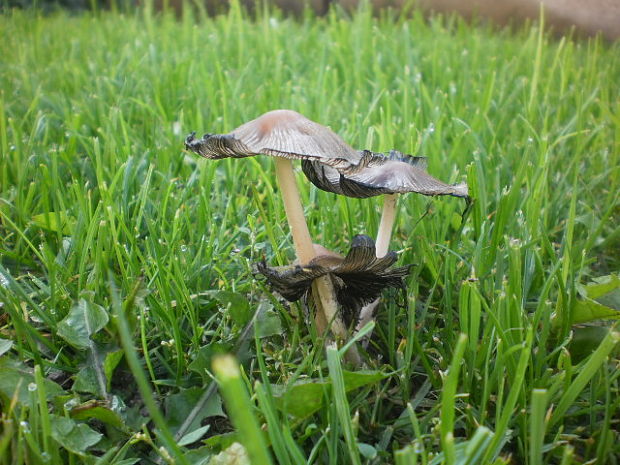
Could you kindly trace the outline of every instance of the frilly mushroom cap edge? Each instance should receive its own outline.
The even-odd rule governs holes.
[[[325,191],[356,198],[365,198],[385,194],[403,194],[411,192],[429,196],[448,195],[464,198],[468,198],[468,187],[466,183],[462,183],[451,185],[438,180],[426,172],[426,158],[408,155],[392,150],[389,155],[367,151],[363,152],[359,163],[346,169],[338,170],[311,160],[303,160],[302,165],[302,170],[309,180],[317,187]]]
[[[341,169],[355,165],[359,162],[360,154],[352,148],[330,129],[313,121],[292,110],[274,110],[240,126],[227,134],[205,134],[202,139],[196,139],[194,132],[185,139],[185,148],[209,159],[241,158],[259,155],[266,155],[292,159],[310,160]]]

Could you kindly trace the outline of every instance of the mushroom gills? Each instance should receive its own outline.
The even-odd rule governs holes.
[[[384,289],[393,288],[405,290],[403,279],[409,272],[412,265],[390,268],[397,260],[396,252],[390,252],[381,258],[377,258],[374,240],[365,235],[358,235],[353,238],[350,251],[343,259],[330,255],[323,255],[316,257],[307,264],[278,267],[268,267],[264,261],[257,264],[257,271],[264,276],[273,290],[289,301],[296,301],[307,295],[313,280],[322,276],[329,275],[335,287],[338,302],[342,309],[343,317],[347,326],[356,322],[362,307],[378,298]]]
[[[195,132],[192,132],[185,140],[185,148],[205,158],[210,159],[239,158],[243,158],[258,155],[257,153],[253,153],[247,146],[237,139],[229,135],[206,134],[200,139],[195,139]]]
[[[426,172],[426,158],[407,155],[397,151],[391,151],[389,155],[365,151],[361,155],[360,162],[345,169],[335,169],[312,160],[303,160],[302,169],[304,173],[315,186],[325,191],[356,198],[365,198],[385,194],[402,194],[412,192],[430,196],[443,195],[449,195],[459,197],[468,197],[468,189],[465,183],[450,185],[438,180]]]
[[[444,195],[468,197],[467,184],[448,185],[426,173],[426,158],[412,156],[393,150],[388,155],[366,151],[356,151],[329,128],[313,121],[292,110],[274,110],[240,126],[228,134],[206,134],[200,139],[196,139],[194,132],[185,139],[185,148],[209,159],[240,158],[262,155],[302,160],[302,169],[310,181],[322,190],[355,198],[363,198],[386,194],[414,192],[429,196]]]
[[[266,155],[291,159],[314,160],[330,166],[345,168],[358,163],[361,155],[329,128],[319,124],[292,110],[274,110],[240,126],[227,134],[207,134],[201,139],[196,139],[194,132],[185,139],[185,148],[209,159],[240,158],[261,155]]]

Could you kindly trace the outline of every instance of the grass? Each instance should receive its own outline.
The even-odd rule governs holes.
[[[521,464],[618,463],[620,457],[618,328],[608,320],[573,325],[586,285],[620,270],[620,98],[620,50],[618,44],[547,36],[535,25],[511,31],[471,25],[454,18],[374,17],[364,10],[350,17],[336,11],[321,19],[307,16],[298,22],[267,13],[252,21],[237,8],[219,17],[99,13],[76,16],[7,11],[0,17],[0,333],[1,463],[207,463],[239,450],[228,446],[239,440],[252,457],[270,456],[274,463]],[[291,108],[331,127],[354,147],[385,151],[392,148],[429,157],[429,171],[442,180],[467,180],[476,202],[462,226],[463,203],[457,199],[402,197],[392,248],[401,252],[399,264],[414,263],[404,308],[390,299],[379,315],[366,356],[367,372],[345,365],[341,349],[324,346],[300,306],[284,304],[253,276],[252,264],[265,257],[269,263],[286,264],[295,258],[270,159],[207,161],[182,152],[182,140],[189,131],[225,132],[273,108]],[[354,233],[376,234],[381,201],[338,198],[309,186],[299,177],[312,235],[327,248],[345,252]],[[234,353],[241,365],[221,371],[210,363],[222,353]],[[215,380],[227,387],[222,403]],[[238,392],[240,406],[226,395]]]

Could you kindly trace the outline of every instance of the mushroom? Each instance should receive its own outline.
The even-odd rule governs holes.
[[[408,155],[393,150],[387,155],[368,151],[364,151],[357,164],[338,169],[311,159],[303,159],[302,170],[313,184],[322,190],[351,197],[362,198],[385,194],[381,218],[376,241],[376,253],[379,258],[387,253],[396,215],[397,194],[414,192],[429,196],[446,195],[468,198],[468,184],[462,183],[453,185],[445,184],[426,173],[426,158]],[[362,309],[358,329],[370,320],[379,301],[374,301]]]
[[[375,253],[378,258],[384,257],[387,253],[396,212],[396,194],[415,192],[425,195],[449,195],[466,198],[468,194],[466,184],[448,185],[430,176],[425,169],[425,158],[414,157],[393,151],[388,155],[366,151],[355,151],[331,130],[291,110],[275,110],[261,116],[224,135],[205,134],[202,139],[195,139],[195,133],[190,134],[185,141],[186,148],[206,158],[217,159],[232,157],[241,158],[263,154],[276,157],[276,172],[282,193],[286,212],[299,262],[307,265],[316,257],[305,220],[291,162],[294,158],[302,160],[302,169],[311,182],[322,190],[352,197],[362,198],[386,194],[378,233]],[[327,276],[319,276],[312,284],[317,303],[323,310],[317,313],[317,325],[320,332],[331,320],[333,333],[338,337],[344,338],[345,329],[336,312],[336,296],[331,282]]]
[[[426,171],[426,158],[407,155],[393,149],[388,156],[368,151],[364,151],[358,163],[342,169],[337,169],[314,160],[306,159],[301,163],[303,171],[311,182],[320,189],[330,192],[356,198],[365,198],[383,194],[387,194],[384,203],[380,225],[377,238],[377,253],[379,258],[387,252],[392,229],[395,218],[396,204],[395,194],[414,192],[429,196],[446,195],[468,198],[468,189],[465,183],[453,185],[446,184],[429,175]]]
[[[312,121],[297,112],[286,110],[276,110],[267,113],[239,127],[228,134],[223,135],[205,134],[202,139],[196,139],[194,132],[185,139],[185,148],[208,159],[241,158],[263,154],[276,157],[276,173],[282,196],[299,263],[310,263],[316,256],[305,219],[292,165],[291,160],[296,159],[317,161],[326,166],[342,169],[357,164],[360,154],[347,145],[341,138],[328,128]],[[339,339],[345,339],[346,329],[337,312],[336,298],[332,282],[328,276],[319,276],[311,282],[317,305],[320,309],[316,316],[317,328],[321,334],[331,322],[332,333]],[[351,360],[359,362],[359,357],[352,346]]]
[[[409,272],[410,266],[390,268],[397,260],[396,252],[390,252],[377,259],[374,240],[365,235],[357,235],[353,239],[349,253],[344,257],[326,250],[306,264],[269,268],[264,261],[257,265],[258,271],[265,276],[273,289],[289,301],[296,301],[308,294],[312,283],[316,278],[328,275],[333,279],[337,300],[343,310],[344,321],[348,325],[358,321],[360,311],[364,306],[377,299],[384,288],[398,288],[405,291],[403,279]]]

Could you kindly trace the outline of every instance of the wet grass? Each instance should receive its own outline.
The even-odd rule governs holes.
[[[581,286],[620,270],[620,146],[620,47],[597,41],[550,38],[534,26],[517,31],[497,31],[448,18],[374,18],[366,11],[293,21],[269,13],[251,21],[235,8],[219,18],[155,16],[145,13],[42,16],[10,11],[0,17],[0,332],[1,463],[130,463],[135,460],[197,464],[240,440],[256,463],[269,454],[275,464],[414,463],[616,464],[620,455],[618,330],[609,320],[574,326]],[[300,306],[281,303],[253,274],[252,264],[262,259],[281,265],[295,259],[271,159],[203,161],[181,150],[188,131],[224,132],[273,108],[291,108],[331,127],[353,146],[382,152],[393,148],[429,158],[429,172],[452,183],[466,178],[475,201],[464,225],[460,223],[465,204],[457,199],[402,197],[392,248],[401,252],[399,264],[414,263],[405,309],[391,300],[381,309],[365,359],[369,373],[351,373],[338,348],[324,346]],[[313,238],[330,249],[346,252],[353,234],[377,232],[381,199],[341,199],[311,187],[299,176]],[[238,393],[239,406],[216,390],[211,363],[220,353],[234,353],[242,365],[239,372],[224,358],[212,367],[226,393]]]

